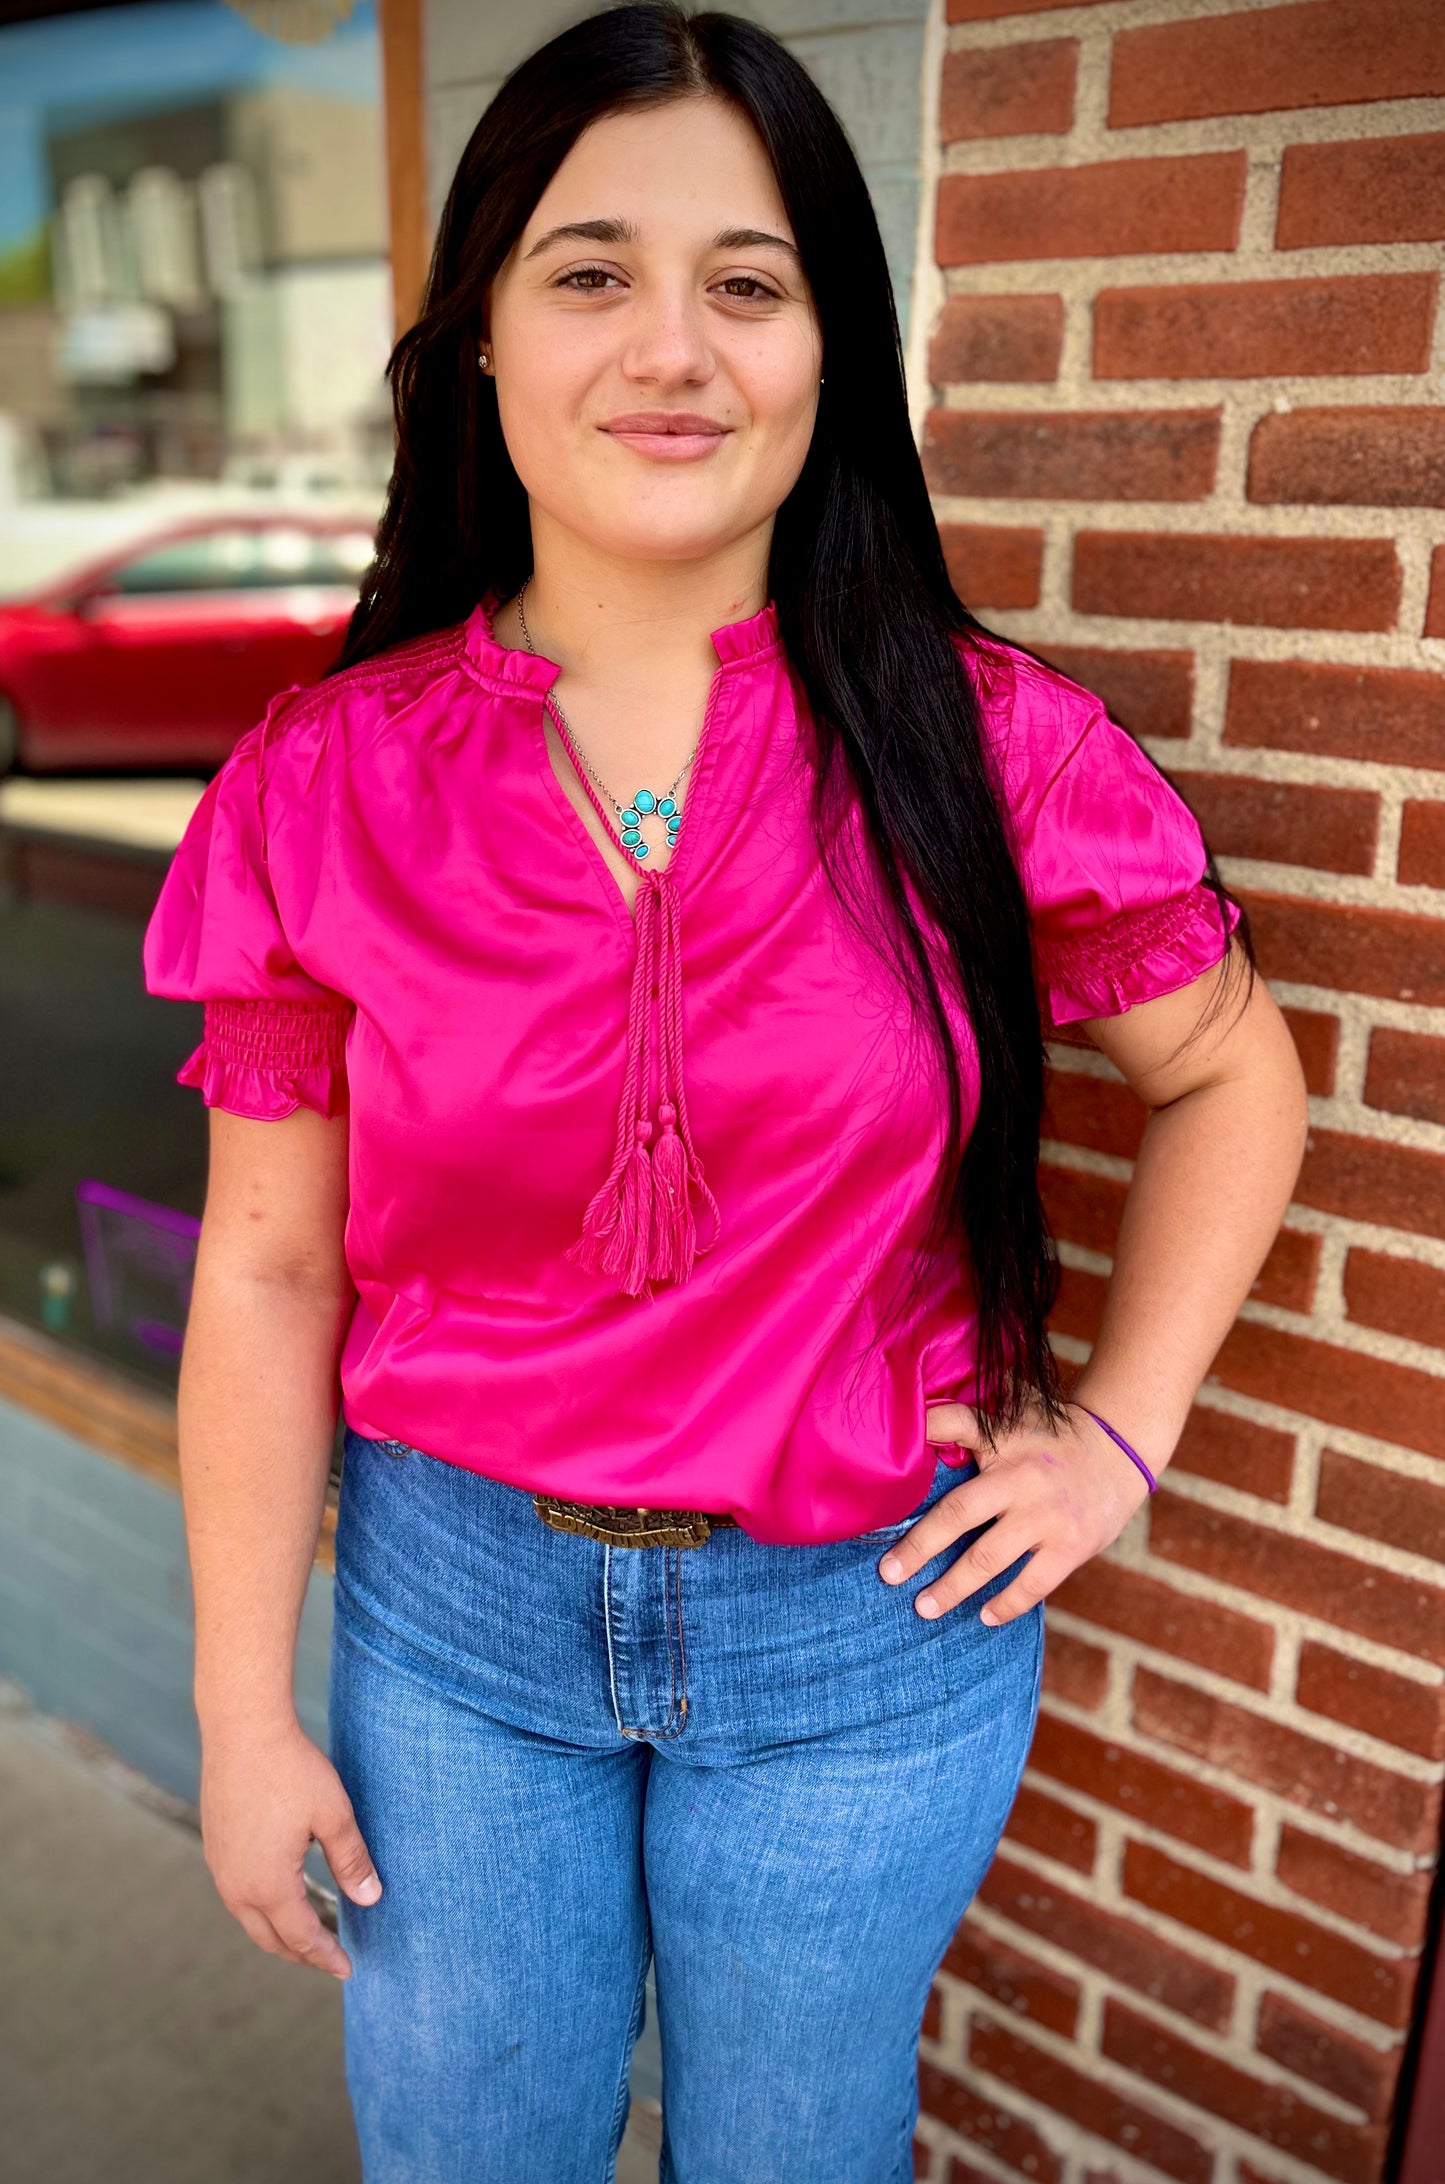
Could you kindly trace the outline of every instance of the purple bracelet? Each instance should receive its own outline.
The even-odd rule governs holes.
[[[1074,1406],[1084,1411],[1099,1426],[1133,1463],[1144,1478],[1151,1494],[1158,1490],[1158,1482],[1146,1463],[1122,1436],[1105,1420],[1086,1406],[1076,1401]]]

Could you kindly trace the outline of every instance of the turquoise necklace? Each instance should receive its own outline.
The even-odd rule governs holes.
[[[596,786],[617,814],[619,838],[624,848],[640,863],[648,858],[652,849],[640,832],[645,819],[655,814],[665,825],[668,851],[675,847],[683,820],[675,795],[696,757],[696,744],[670,786],[659,795],[647,787],[638,788],[627,806],[613,794],[586,756],[557,700],[549,692],[546,700],[574,760]],[[524,612],[523,600],[529,577],[515,596],[519,623],[528,652],[535,654]]]

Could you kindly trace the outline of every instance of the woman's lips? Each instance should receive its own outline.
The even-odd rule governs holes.
[[[728,429],[692,415],[680,415],[673,419],[640,415],[620,418],[602,427],[610,436],[645,456],[666,461],[678,461],[696,459],[715,450],[726,436]]]

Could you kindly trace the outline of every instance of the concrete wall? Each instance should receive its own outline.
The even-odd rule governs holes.
[[[928,0],[737,0],[729,11],[759,21],[780,35],[810,70],[838,113],[853,143],[872,193],[888,252],[904,339],[908,339],[920,202],[921,101]],[[590,10],[572,0],[542,0],[521,17],[468,0],[428,0],[426,76],[430,186],[433,216],[438,214],[466,140],[505,75],[536,47]]]
[[[198,1787],[199,1743],[191,1699],[192,1623],[179,1496],[11,1404],[0,1401],[0,1675],[17,1683],[42,1711],[83,1725],[124,1760],[172,1793],[194,1803]],[[324,1744],[332,1585],[328,1572],[315,1570],[311,1580],[298,1647],[297,1698],[306,1729]]]

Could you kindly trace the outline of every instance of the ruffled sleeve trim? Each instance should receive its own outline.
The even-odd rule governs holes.
[[[1227,903],[1223,924],[1219,901],[1210,887],[1201,881],[1184,895],[1117,914],[1101,927],[1069,937],[1037,941],[1036,954],[1044,1006],[1054,1028],[1083,1019],[1112,1016],[1185,987],[1222,960],[1239,917],[1238,906]]]
[[[345,1063],[346,1034],[353,1011],[352,1004],[339,998],[310,1001],[258,999],[206,1001],[203,1040],[177,1074],[177,1083],[200,1088],[206,1104],[249,1119],[280,1120],[303,1104],[330,1118],[348,1111],[349,1099]]]

